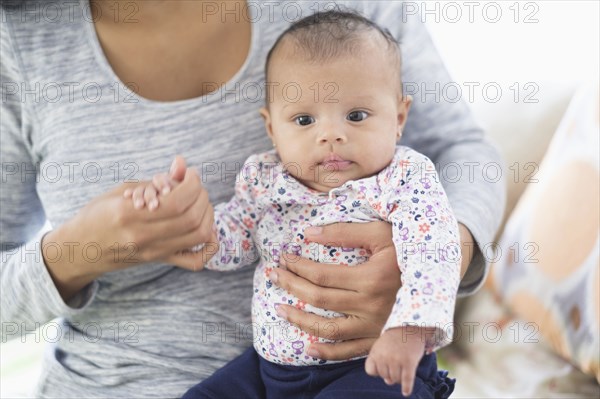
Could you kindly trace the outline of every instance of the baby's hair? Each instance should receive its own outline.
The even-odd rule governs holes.
[[[265,66],[265,77],[268,83],[269,64],[273,55],[284,41],[291,40],[296,50],[294,54],[300,53],[310,62],[322,62],[330,60],[342,55],[358,55],[361,49],[360,43],[365,39],[364,34],[373,32],[381,36],[385,41],[399,76],[401,65],[401,52],[399,43],[389,31],[353,10],[337,6],[336,9],[322,12],[317,12],[299,20],[294,23],[280,35],[268,53]],[[267,106],[269,103],[269,99],[267,94]]]

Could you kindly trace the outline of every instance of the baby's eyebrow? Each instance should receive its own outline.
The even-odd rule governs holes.
[[[358,100],[375,101],[376,99],[376,98],[370,95],[360,95],[353,97],[353,99]]]
[[[303,104],[303,102],[301,101],[298,101],[294,102],[287,102],[282,106],[281,111],[285,110],[288,107],[294,106],[299,107],[305,107],[308,105],[309,107],[312,103],[307,104]]]
[[[306,108],[306,106],[302,105],[300,101],[296,102],[287,102],[282,106],[281,111],[282,112],[286,110],[286,108],[291,107],[297,107],[293,109],[298,110],[297,108]]]

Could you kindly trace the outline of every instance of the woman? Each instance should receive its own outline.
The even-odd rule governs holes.
[[[216,204],[231,197],[236,171],[249,154],[269,148],[258,110],[264,98],[263,69],[267,49],[289,23],[322,7],[308,2],[80,1],[2,3],[2,146],[3,178],[1,223],[2,261],[2,321],[25,331],[60,316],[62,334],[45,359],[37,396],[170,397],[178,395],[248,347],[253,333],[247,306],[251,293],[252,268],[225,274],[210,272],[193,273],[203,255],[180,255],[179,251],[211,238],[197,235],[200,227],[183,221],[213,222],[199,213],[208,197]],[[389,313],[399,281],[389,226],[382,222],[359,226],[333,225],[308,239],[350,247],[365,247],[373,253],[369,262],[355,268],[327,268],[302,259],[279,272],[275,282],[309,303],[352,316],[331,323],[288,306],[289,319],[312,333],[346,340],[339,344],[314,346],[318,356],[327,359],[348,358],[368,351]],[[486,162],[500,162],[496,150],[488,144],[463,103],[430,101],[415,94],[411,118],[404,132],[404,143],[428,155],[441,168],[452,162],[464,167],[462,176],[440,173],[460,225],[463,251],[461,294],[473,292],[483,280],[486,264],[475,244],[490,242],[501,218],[504,200],[503,182],[489,183],[480,171]],[[346,2],[381,24],[402,40],[405,61],[403,80],[430,89],[451,81],[421,22],[405,14],[403,3],[360,2]],[[166,168],[177,153],[201,173],[196,173],[180,160],[171,167],[172,177],[183,182],[155,212],[137,212],[121,197],[126,189]],[[54,229],[47,234],[35,233],[48,218]],[[332,86],[315,87],[315,95],[332,95]],[[342,282],[333,288],[327,282]]]

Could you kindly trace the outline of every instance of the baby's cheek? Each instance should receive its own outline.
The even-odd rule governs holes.
[[[378,157],[375,157],[368,162],[365,163],[364,171],[364,175],[366,176],[375,174],[379,172],[389,165],[392,159],[392,158],[387,159],[387,157],[382,156]]]
[[[288,142],[278,145],[277,152],[282,163],[283,164],[290,167],[301,165],[303,162],[302,154],[306,153],[302,149]]]

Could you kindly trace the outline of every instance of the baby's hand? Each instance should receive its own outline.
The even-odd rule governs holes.
[[[435,329],[425,328],[421,328],[414,326],[408,326],[390,329],[383,333],[381,337],[375,342],[365,363],[365,368],[368,375],[382,377],[387,385],[401,384],[402,394],[407,397],[412,393],[416,371],[419,363],[424,353],[426,338],[431,337]]]
[[[159,204],[159,195],[167,195],[178,183],[170,179],[168,173],[162,173],[154,176],[152,180],[152,184],[143,184],[133,188],[126,189],[123,195],[126,198],[132,198],[135,209],[141,209],[147,205],[149,210],[152,211],[158,208]]]

